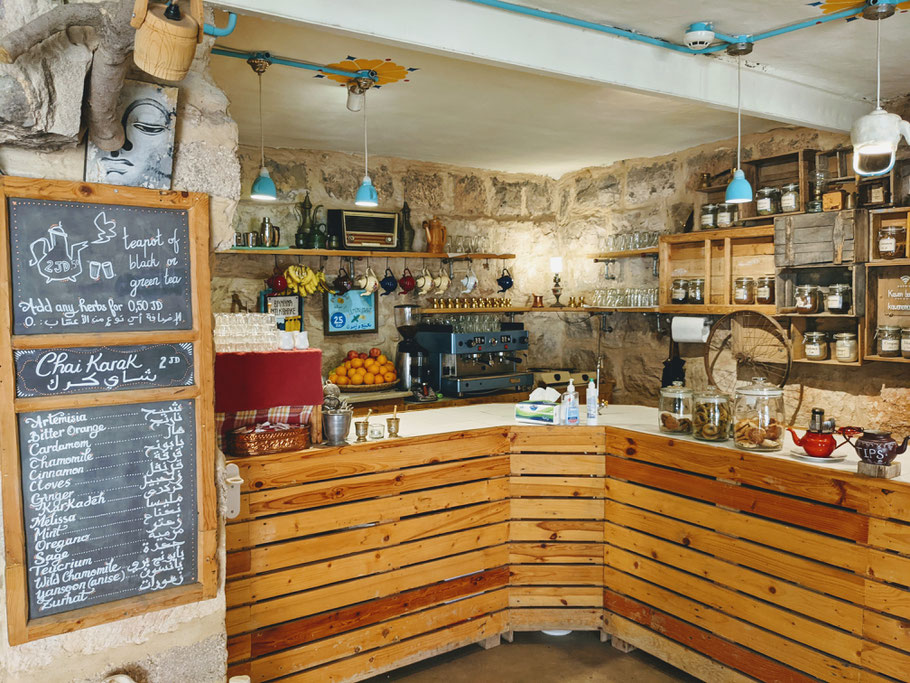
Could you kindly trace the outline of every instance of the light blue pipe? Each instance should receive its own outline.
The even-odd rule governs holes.
[[[235,29],[237,22],[237,17],[235,13],[229,11],[227,24],[224,28],[220,28],[212,24],[204,23],[204,32],[205,34],[217,37],[223,37],[231,34]]]
[[[215,46],[211,49],[213,54],[243,59],[258,58],[265,59],[271,63],[348,77],[349,78],[359,78],[366,77],[375,81],[379,78],[375,73],[368,70],[350,71],[332,68],[322,65],[276,56],[266,52],[247,52],[226,47]]]

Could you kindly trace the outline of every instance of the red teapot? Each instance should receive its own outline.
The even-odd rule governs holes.
[[[404,268],[402,277],[398,281],[401,290],[398,294],[406,294],[413,290],[416,286],[416,280],[413,276],[408,268]]]
[[[898,455],[903,454],[906,450],[910,436],[906,436],[900,444],[891,436],[891,432],[878,430],[862,430],[856,429],[856,434],[862,432],[853,445],[858,455],[863,462],[875,465],[890,465]]]
[[[849,442],[849,436],[859,433],[858,428],[846,427],[836,430],[834,419],[824,420],[824,410],[820,408],[812,408],[809,429],[802,438],[798,437],[792,428],[788,428],[795,445],[803,448],[810,457],[827,458],[839,447]],[[844,441],[838,444],[833,435],[835,431],[844,437]]]

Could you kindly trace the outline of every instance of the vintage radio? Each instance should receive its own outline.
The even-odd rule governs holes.
[[[396,250],[399,244],[399,215],[395,213],[355,210],[329,209],[327,213],[327,226],[329,236],[336,236],[341,249],[381,249]]]

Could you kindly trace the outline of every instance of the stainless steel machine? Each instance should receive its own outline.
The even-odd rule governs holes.
[[[524,353],[529,347],[528,334],[521,325],[512,323],[508,326],[518,328],[484,332],[453,332],[450,325],[419,325],[415,341],[427,352],[428,378],[429,383],[447,396],[459,397],[507,390],[520,391],[529,390],[533,384],[533,372],[519,371],[518,366],[524,362]]]

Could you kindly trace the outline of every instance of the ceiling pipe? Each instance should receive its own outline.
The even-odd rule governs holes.
[[[337,69],[322,65],[284,57],[275,56],[268,52],[248,52],[227,47],[216,46],[212,47],[212,54],[237,58],[247,61],[251,59],[266,59],[271,63],[330,74],[343,76],[353,79],[365,78],[374,81],[378,81],[378,76],[375,71],[367,70],[352,71]]]
[[[229,11],[228,16],[228,22],[224,28],[220,28],[215,25],[207,23],[204,24],[204,34],[219,37],[223,37],[231,34],[235,30],[237,22],[237,17],[235,13]]]

